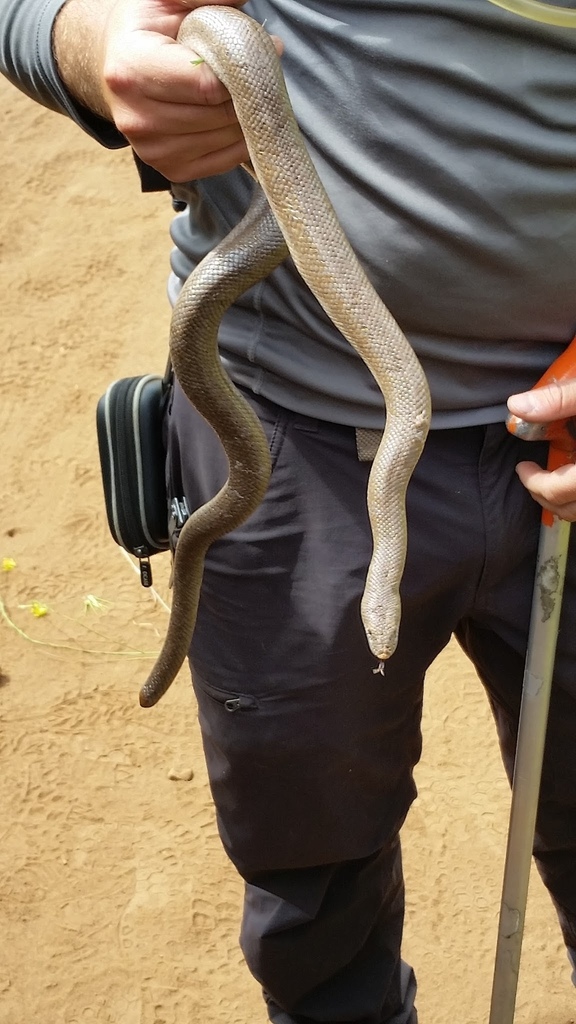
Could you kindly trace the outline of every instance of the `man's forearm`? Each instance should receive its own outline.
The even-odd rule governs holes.
[[[104,95],[101,44],[105,24],[115,0],[68,0],[58,15],[54,27],[53,41],[54,53],[60,76],[66,87],[75,100],[91,111],[110,120],[110,111]]]

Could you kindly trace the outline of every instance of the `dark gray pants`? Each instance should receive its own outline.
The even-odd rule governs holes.
[[[539,509],[519,483],[513,467],[522,457],[546,457],[543,448],[510,438],[502,425],[432,432],[408,491],[409,546],[403,586],[403,618],[398,649],[382,676],[375,674],[358,611],[371,547],[365,501],[369,465],[357,461],[354,430],[292,414],[268,402],[252,400],[269,437],[274,469],[267,499],[244,527],[212,546],[207,559],[202,598],[192,653],[193,675],[210,778],[224,847],[247,883],[241,942],[248,964],[263,986],[271,1019],[279,1024],[407,1024],[415,1021],[413,976],[400,962],[404,901],[399,832],[415,793],[412,771],[421,751],[420,726],[424,673],[454,633],[475,665],[487,691],[508,773],[512,767],[539,525]],[[568,575],[535,851],[540,872],[555,901],[567,946],[576,947],[576,699],[575,560],[572,556]],[[219,443],[177,389],[169,425],[169,478],[174,495],[184,491],[192,508],[205,501],[222,483],[228,471]]]

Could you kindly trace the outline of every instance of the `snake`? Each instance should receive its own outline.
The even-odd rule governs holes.
[[[257,416],[225,372],[218,353],[218,330],[223,314],[242,293],[269,274],[288,256],[336,328],[362,358],[381,390],[386,410],[385,428],[369,474],[367,502],[373,545],[361,603],[361,616],[368,643],[381,671],[397,646],[401,614],[400,589],[407,549],[406,490],[425,443],[430,423],[430,396],[426,377],[411,344],[369,280],[341,226],[304,141],[291,106],[279,58],[269,33],[255,20],[233,8],[205,6],[185,16],[176,39],[207,64],[230,93],[246,145],[255,182],[252,200],[243,219],[194,269],[182,287],[171,316],[169,346],[175,375],[185,395],[218,434],[228,460],[228,477],[218,494],[193,511],[181,530],[173,557],[171,610],[167,631],[160,653],[140,693],[140,706],[151,707],[163,696],[188,656],[195,628],[206,554],[213,542],[243,524],[261,504],[268,486],[272,466],[267,441]]]

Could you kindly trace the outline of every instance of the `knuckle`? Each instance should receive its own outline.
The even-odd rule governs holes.
[[[571,505],[576,499],[576,491],[574,487],[569,485],[564,481],[553,478],[555,474],[551,474],[543,483],[541,489],[542,496],[550,503],[558,507]]]
[[[567,416],[568,395],[565,388],[558,384],[550,392],[548,396],[549,404],[554,414],[560,418]]]
[[[196,66],[195,85],[197,102],[202,105],[214,106],[227,102],[229,102],[233,114],[233,108],[229,93],[223,84],[209,67],[203,63]]]
[[[176,182],[181,182],[188,180],[186,175],[181,174],[183,165],[182,160],[164,147],[159,145],[155,142],[148,140],[146,144],[142,145],[137,148],[138,155],[149,165],[153,167],[161,174],[169,180]]]
[[[574,382],[565,382],[555,381],[543,389],[542,396],[549,414],[554,418],[563,418],[574,414],[576,410],[576,387]]]
[[[150,133],[147,127],[137,115],[135,111],[127,107],[121,107],[112,111],[116,127],[121,134],[127,139],[137,145],[145,145]]]
[[[538,489],[538,493],[542,499],[551,505],[558,506],[563,502],[561,491],[550,478],[544,478]]]
[[[238,124],[237,117],[233,102],[230,98],[224,102],[223,106],[223,110],[225,118],[229,124]]]
[[[135,76],[134,71],[131,66],[127,61],[120,59],[109,58],[105,64],[102,72],[104,83],[111,93],[118,96],[125,96],[129,94],[133,91],[135,83]]]

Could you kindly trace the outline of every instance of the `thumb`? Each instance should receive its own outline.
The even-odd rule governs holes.
[[[576,380],[570,380],[551,384],[541,388],[535,388],[529,391],[511,396],[508,401],[508,410],[514,415],[531,422],[549,422],[570,417],[576,415]]]

